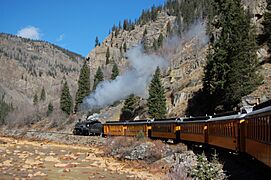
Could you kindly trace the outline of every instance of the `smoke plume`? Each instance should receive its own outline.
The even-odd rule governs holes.
[[[100,83],[97,87],[95,91],[85,98],[83,103],[81,107],[83,111],[84,110],[92,110],[102,108],[108,105],[110,105],[117,101],[125,99],[130,95],[133,94],[140,97],[144,98],[148,98],[148,85],[152,78],[152,75],[155,71],[158,66],[162,69],[166,68],[168,64],[166,60],[153,54],[151,55],[144,54],[142,46],[137,46],[127,52],[128,59],[129,63],[129,67],[128,70],[114,80],[107,80]]]
[[[196,21],[190,28],[187,32],[183,34],[181,38],[177,36],[173,36],[168,38],[163,41],[163,47],[156,53],[160,55],[153,55],[155,54],[148,55],[144,53],[142,46],[138,46],[129,50],[127,54],[129,67],[128,70],[114,80],[107,80],[100,83],[97,87],[95,91],[85,98],[80,110],[90,110],[90,111],[101,108],[112,104],[117,101],[126,99],[129,95],[133,94],[140,97],[144,98],[148,98],[148,86],[152,78],[152,76],[158,66],[162,69],[168,68],[169,62],[165,59],[170,59],[176,52],[181,50],[183,43],[196,38],[198,47],[205,46],[208,42],[208,38],[205,31],[205,24],[201,21]]]

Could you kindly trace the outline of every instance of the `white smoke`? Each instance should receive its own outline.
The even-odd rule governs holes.
[[[97,87],[95,91],[85,98],[83,103],[81,107],[83,109],[91,110],[106,107],[104,106],[110,105],[117,101],[126,99],[129,95],[133,94],[140,97],[144,98],[148,98],[148,85],[152,78],[152,76],[158,66],[162,69],[166,68],[168,64],[166,60],[153,54],[151,55],[144,54],[142,46],[138,46],[128,51],[127,56],[128,56],[129,66],[128,70],[114,80],[107,80],[100,83]]]
[[[152,76],[158,66],[162,69],[168,68],[169,62],[165,59],[170,59],[176,52],[181,50],[184,43],[191,40],[191,39],[196,38],[197,42],[197,46],[200,48],[208,43],[208,37],[205,31],[206,25],[201,21],[196,21],[190,28],[181,38],[176,36],[170,37],[164,40],[162,49],[160,49],[159,56],[154,54],[148,55],[144,53],[142,46],[138,46],[128,51],[127,55],[129,63],[128,61],[129,66],[128,70],[114,80],[107,80],[100,83],[97,87],[95,91],[85,98],[83,104],[82,102],[81,110],[90,110],[90,111],[101,108],[112,104],[117,101],[126,99],[129,95],[133,94],[140,97],[144,98],[148,98],[148,86],[152,78]]]

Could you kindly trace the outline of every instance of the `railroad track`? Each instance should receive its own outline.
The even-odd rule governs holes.
[[[75,135],[71,133],[58,132],[52,131],[36,131],[30,130],[32,131],[26,131],[27,134],[28,132],[31,133],[35,133],[48,134],[56,134],[69,135]]]

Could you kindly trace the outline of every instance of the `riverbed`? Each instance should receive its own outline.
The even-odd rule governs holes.
[[[50,142],[42,141],[34,141],[22,139],[18,139],[7,137],[0,137],[0,179],[161,179],[162,177],[156,174],[152,174],[142,169],[135,169],[126,167],[125,163],[109,157],[102,156],[102,152],[99,148],[93,147],[88,147],[77,145],[70,145]]]

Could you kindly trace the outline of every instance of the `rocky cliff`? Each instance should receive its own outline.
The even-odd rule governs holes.
[[[174,48],[169,48],[171,49],[163,48],[155,54],[162,55],[166,50],[167,58],[169,64],[168,68],[163,73],[163,84],[166,89],[168,112],[168,117],[181,116],[185,115],[185,110],[187,106],[188,100],[192,97],[193,93],[198,91],[202,86],[203,67],[204,67],[206,60],[207,41],[201,31],[202,28],[206,22],[204,19],[200,22],[195,22],[189,29],[187,33],[180,38],[175,38]],[[165,7],[163,10],[159,11],[157,19],[154,21],[150,21],[143,25],[135,25],[134,29],[129,31],[121,29],[116,36],[114,31],[98,46],[89,52],[88,56],[87,56],[92,73],[92,79],[98,66],[101,66],[106,78],[109,79],[112,67],[112,63],[106,64],[106,51],[109,46],[110,53],[110,60],[116,62],[123,73],[127,66],[127,56],[123,49],[124,44],[127,44],[127,49],[131,49],[141,43],[145,29],[147,30],[145,41],[147,46],[151,46],[158,37],[161,32],[165,37],[169,38],[167,31],[167,25],[170,21],[172,25],[176,24],[176,16],[170,14]],[[271,89],[269,85],[271,81],[270,75],[271,66],[270,64],[262,63],[260,73],[262,73],[264,78],[264,83],[254,92],[248,96],[243,98],[243,104],[254,104],[259,97],[263,101],[271,98]],[[249,8],[253,14],[252,21],[257,28],[258,35],[261,31],[261,23],[263,19],[263,13],[265,12],[266,2],[265,0],[259,0],[255,1],[249,0],[243,0],[244,8]],[[263,62],[268,55],[267,52],[266,47],[261,47],[258,52],[259,61]],[[116,117],[122,105],[121,103],[118,109],[114,108],[114,115],[110,115],[109,117]],[[109,113],[111,108],[107,108],[104,112]]]

